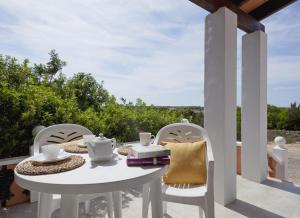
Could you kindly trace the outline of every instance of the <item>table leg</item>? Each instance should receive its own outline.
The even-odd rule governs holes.
[[[113,191],[113,195],[114,211],[114,218],[122,218],[122,200],[121,191],[115,191],[114,193]]]
[[[148,212],[150,200],[150,183],[147,183],[143,185],[143,197],[142,201],[143,199],[142,218],[148,218]]]
[[[150,196],[152,211],[152,217],[155,218],[163,218],[162,200],[162,194],[161,179],[159,178],[151,182],[150,189]]]
[[[53,199],[52,194],[44,193],[38,193],[38,208],[37,217],[40,218],[51,218],[52,213],[53,201],[52,203]]]
[[[61,218],[78,218],[78,195],[68,194],[62,194],[61,197]]]

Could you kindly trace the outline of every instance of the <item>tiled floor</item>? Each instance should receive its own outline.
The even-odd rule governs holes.
[[[216,217],[225,218],[246,217],[250,217],[269,218],[267,217],[278,218],[286,217],[295,218],[300,218],[300,187],[288,182],[281,182],[269,179],[262,184],[258,184],[244,179],[240,177],[237,177],[237,200],[229,205],[225,207],[215,203]],[[123,192],[123,218],[140,218],[141,214],[142,202],[140,189],[134,189]],[[198,218],[198,208],[195,206],[168,203],[168,213],[167,218]],[[9,208],[6,214],[2,214],[1,218],[3,217],[16,218],[36,218],[36,204],[30,204],[28,203],[19,205]],[[82,213],[83,207],[80,208],[81,212],[80,217],[97,218],[107,217],[104,199],[99,198],[92,202],[90,213],[89,215],[85,215]],[[54,212],[53,217],[59,217],[59,210]],[[150,211],[149,216],[150,218],[151,216]]]

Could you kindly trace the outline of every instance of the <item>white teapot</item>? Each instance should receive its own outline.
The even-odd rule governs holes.
[[[111,159],[113,155],[113,151],[116,145],[116,141],[114,138],[110,139],[108,139],[101,134],[98,135],[100,136],[93,139],[90,141],[85,142],[86,145],[88,150],[89,157],[90,157],[92,161],[107,161]]]

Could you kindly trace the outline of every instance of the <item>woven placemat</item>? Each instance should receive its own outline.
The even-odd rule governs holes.
[[[65,151],[71,153],[88,153],[88,151],[86,147],[84,147],[83,142],[83,140],[77,140],[75,141],[68,142],[66,143],[62,143],[63,146]]]
[[[30,160],[17,165],[16,167],[16,171],[20,174],[27,175],[42,175],[59,173],[72,170],[77,168],[81,166],[85,163],[85,159],[80,156],[72,155],[68,158],[57,162],[49,163],[42,163]]]
[[[117,151],[117,152],[121,155],[127,156],[130,151],[132,151],[132,146],[130,145],[125,145],[123,146],[118,148]]]

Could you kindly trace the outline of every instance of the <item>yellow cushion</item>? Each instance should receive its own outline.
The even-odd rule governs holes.
[[[205,184],[207,176],[206,161],[206,141],[199,141],[191,143],[175,143],[171,142],[163,143],[159,143],[171,149],[170,161],[170,165],[167,172],[163,178],[163,182],[167,184]]]

